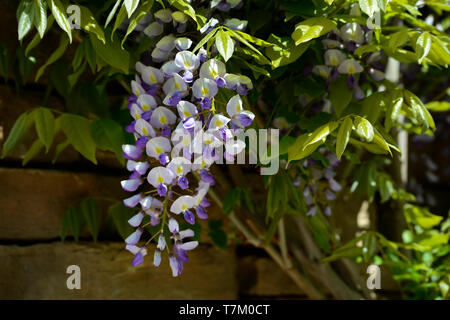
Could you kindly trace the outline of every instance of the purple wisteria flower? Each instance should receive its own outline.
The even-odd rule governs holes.
[[[153,265],[158,267],[166,253],[174,277],[182,273],[184,263],[188,262],[188,252],[198,247],[198,242],[188,240],[194,236],[194,230],[182,228],[182,221],[194,226],[196,219],[207,219],[209,202],[206,198],[209,188],[216,183],[210,167],[219,157],[218,148],[233,140],[238,131],[253,124],[254,114],[244,109],[240,95],[246,95],[254,86],[247,76],[227,73],[225,64],[213,56],[209,57],[205,49],[201,48],[196,52],[190,51],[194,41],[184,36],[177,37],[176,33],[164,34],[164,30],[173,27],[178,34],[186,29],[188,18],[183,12],[163,9],[154,14],[154,20],[143,31],[146,36],[156,38],[151,53],[150,66],[138,61],[135,68],[137,73],[131,84],[132,93],[127,100],[131,118],[126,130],[134,135],[136,143],[122,146],[124,156],[127,160],[126,167],[130,174],[121,184],[123,189],[134,194],[122,201],[124,205],[137,211],[127,222],[136,230],[125,239],[126,249],[134,255],[132,266],[143,265],[149,243],[156,243],[153,255]],[[223,108],[215,104],[215,99],[220,90],[233,90],[235,94]],[[219,2],[211,7],[219,9],[240,7],[242,1],[228,0]],[[245,21],[231,19],[227,23],[234,31],[246,26]],[[219,21],[213,17],[199,32],[209,32]],[[224,159],[233,160],[237,151],[227,146]],[[149,226],[157,227],[144,246],[140,244],[147,236]],[[192,179],[195,174],[200,178],[198,182]]]

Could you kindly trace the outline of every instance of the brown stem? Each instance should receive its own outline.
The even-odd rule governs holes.
[[[315,278],[318,281],[328,289],[336,299],[350,299],[354,300],[363,299],[363,296],[358,292],[350,288],[339,276],[333,269],[329,263],[324,263],[320,261],[323,257],[321,251],[317,246],[310,231],[300,218],[296,218],[295,221],[297,225],[302,242],[302,243],[309,257],[304,256],[298,246],[291,244],[291,250],[293,251],[294,255],[302,266],[308,270]]]
[[[260,239],[252,233],[242,221],[236,216],[234,212],[232,212],[227,216],[230,220],[242,234],[246,237],[247,241],[256,247],[259,247],[265,250],[267,253],[281,268],[296,284],[309,298],[314,299],[323,299],[326,297],[311,283],[312,282],[298,271],[298,270],[291,267],[290,268],[284,264],[283,260],[279,252],[270,244],[266,244]],[[209,189],[209,194],[219,207],[222,207],[222,201],[215,192],[211,189]]]

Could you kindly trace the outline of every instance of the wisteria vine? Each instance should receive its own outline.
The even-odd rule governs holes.
[[[205,49],[201,48],[197,54],[190,50],[193,43],[191,39],[171,33],[160,38],[157,42],[151,54],[151,65],[144,65],[141,61],[136,64],[137,76],[131,83],[132,94],[128,99],[130,113],[134,120],[126,127],[127,131],[133,133],[136,139],[135,145],[123,145],[123,154],[127,160],[127,168],[131,173],[128,179],[121,182],[123,189],[129,192],[139,192],[124,200],[126,207],[140,207],[140,211],[127,222],[137,229],[125,239],[126,249],[134,254],[133,267],[142,264],[147,253],[147,245],[154,239],[157,243],[153,258],[154,267],[160,265],[163,251],[167,252],[173,276],[179,276],[182,272],[184,263],[188,261],[187,251],[198,247],[198,241],[188,240],[194,236],[194,231],[190,229],[180,230],[180,215],[189,225],[194,225],[196,219],[208,219],[206,209],[209,205],[206,195],[210,186],[216,183],[208,167],[222,156],[215,151],[220,145],[226,147],[223,157],[231,162],[242,148],[233,143],[233,137],[252,123],[255,114],[244,109],[241,95],[245,95],[252,87],[252,81],[246,76],[227,73],[225,64],[216,57],[208,57]],[[143,32],[150,37],[160,36],[163,32],[165,24],[172,22],[176,33],[185,32],[187,20],[183,12],[173,12],[169,9],[163,9],[155,13],[155,20]],[[228,102],[225,108],[216,107],[215,98],[219,90],[232,90],[236,93]],[[160,227],[159,231],[152,235],[144,244],[140,244],[147,225]],[[236,2],[220,1],[212,7],[225,10],[236,6]],[[200,179],[193,188],[195,174]],[[149,222],[143,223],[145,216],[149,216]],[[207,27],[200,31],[206,33],[210,32]]]

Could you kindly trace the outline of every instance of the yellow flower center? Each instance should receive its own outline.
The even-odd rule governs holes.
[[[331,65],[335,66],[339,63],[338,62],[336,57],[332,57],[330,60]]]
[[[156,146],[155,151],[158,155],[162,153],[163,151],[161,148],[157,147]]]
[[[151,108],[146,104],[145,103],[142,107],[142,109],[145,111],[147,111]]]
[[[149,80],[151,83],[155,83],[156,82],[156,78],[152,75],[149,76]]]
[[[186,110],[183,112],[184,116],[189,117],[191,115],[189,111]]]
[[[143,135],[148,135],[148,132],[146,128],[142,128],[142,131]]]
[[[183,172],[183,171],[182,167],[178,167],[177,170],[177,175],[181,175]]]
[[[347,68],[347,72],[350,74],[353,74],[355,71],[355,69],[353,65],[349,65]]]
[[[164,182],[164,178],[160,176],[157,178],[157,182],[160,184],[162,184]]]
[[[204,87],[203,87],[201,91],[202,95],[204,96],[208,96],[209,92],[208,88]]]
[[[181,210],[183,211],[186,211],[188,208],[186,204],[184,204],[181,206]]]
[[[167,124],[167,120],[165,116],[161,116],[160,119],[160,123],[164,125],[165,124]]]

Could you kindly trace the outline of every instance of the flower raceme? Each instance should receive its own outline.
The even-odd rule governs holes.
[[[204,51],[196,55],[188,49],[193,45],[191,39],[169,35],[161,38],[152,53],[153,66],[147,66],[140,62],[136,64],[137,75],[131,83],[132,95],[128,98],[130,114],[133,120],[125,129],[135,135],[136,144],[123,146],[123,154],[127,160],[127,168],[130,173],[129,178],[121,182],[123,189],[135,194],[124,200],[124,206],[138,209],[137,213],[127,222],[136,230],[125,239],[126,247],[134,256],[132,263],[133,267],[142,264],[148,252],[147,244],[154,240],[157,244],[153,257],[154,266],[160,266],[163,253],[167,252],[173,276],[179,276],[183,269],[183,264],[188,261],[187,252],[195,248],[199,242],[191,240],[195,235],[192,229],[181,230],[180,226],[182,219],[191,225],[195,225],[197,219],[208,219],[207,208],[209,204],[206,198],[210,186],[215,184],[214,178],[208,167],[220,156],[215,151],[217,147],[234,138],[238,132],[252,123],[254,114],[244,109],[241,97],[253,88],[250,79],[245,76],[227,73],[225,63],[214,58],[207,59]],[[162,33],[161,26],[175,20],[178,25],[185,23],[181,16],[175,15],[166,9],[155,14],[156,21],[146,28],[145,33],[150,36]],[[215,105],[215,98],[219,90],[236,91],[220,111]],[[237,6],[239,1],[219,1],[215,6],[219,10]],[[150,226],[157,229],[146,243],[140,246],[141,241]],[[235,157],[236,152],[224,153],[227,160]],[[199,177],[199,183],[192,181],[192,172]],[[174,56],[172,50],[179,50]]]
[[[355,50],[362,45],[370,43],[373,32],[355,22],[345,24],[339,29],[335,29],[329,32],[326,39],[322,41],[325,50],[324,57],[325,64],[314,66],[312,70],[313,73],[325,79],[327,86],[333,81],[338,79],[339,74],[346,75],[348,88],[353,89],[353,94],[354,98],[360,100],[366,96],[360,86],[364,81],[365,77],[358,77],[365,69],[374,81],[380,81],[384,79],[384,73],[379,61],[382,56],[380,51],[371,53],[364,62],[355,54]],[[350,14],[355,15],[361,14],[353,9]],[[351,8],[358,7],[357,5]]]

